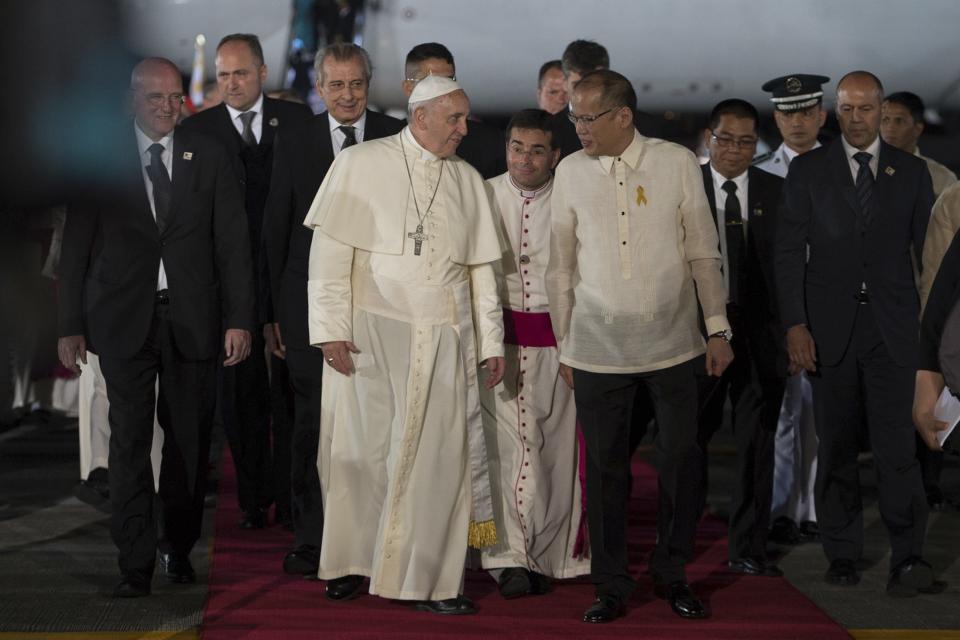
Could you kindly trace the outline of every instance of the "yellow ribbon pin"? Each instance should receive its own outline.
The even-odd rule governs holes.
[[[638,205],[646,205],[647,203],[643,186],[637,186],[637,193],[636,200]]]

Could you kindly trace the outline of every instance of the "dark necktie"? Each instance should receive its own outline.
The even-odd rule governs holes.
[[[247,146],[254,147],[257,145],[257,141],[252,130],[252,122],[256,115],[256,111],[250,111],[240,114],[240,117],[243,127],[241,134],[242,139]]]
[[[854,158],[859,165],[855,184],[859,203],[861,209],[862,231],[869,227],[872,217],[872,209],[871,204],[874,181],[874,177],[869,165],[872,158],[872,154],[860,151],[854,154]]]
[[[345,139],[341,147],[341,151],[346,148],[357,144],[357,141],[355,133],[355,127],[347,125],[342,125],[338,128],[344,133]]]
[[[162,154],[165,148],[159,143],[153,143],[148,150],[151,156],[151,160],[147,170],[152,186],[156,222],[161,233],[165,230],[169,215],[172,190],[171,180],[167,169],[162,160]]]
[[[744,228],[740,201],[736,194],[737,186],[732,180],[728,180],[721,186],[727,195],[724,208],[725,231],[726,239],[728,276],[729,286],[729,299],[731,303],[738,303],[739,290],[740,262],[743,252]]]

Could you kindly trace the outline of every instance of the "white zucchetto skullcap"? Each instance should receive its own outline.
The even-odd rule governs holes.
[[[429,75],[417,83],[410,96],[408,102],[410,104],[426,101],[463,89],[454,79],[435,75]]]

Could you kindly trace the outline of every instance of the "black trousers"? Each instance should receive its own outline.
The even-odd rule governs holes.
[[[694,360],[664,369],[644,373],[612,374],[574,370],[575,403],[585,442],[587,507],[591,549],[591,577],[598,595],[627,600],[636,584],[628,571],[627,530],[627,503],[630,473],[630,439],[636,393],[648,392],[659,427],[655,442],[659,470],[658,493],[658,540],[650,559],[650,570],[656,584],[685,580],[685,565],[692,555],[699,510],[701,451],[697,442],[697,391]]]
[[[880,512],[891,542],[891,568],[912,556],[921,556],[928,510],[916,455],[912,410],[915,369],[900,366],[892,359],[884,343],[870,304],[861,304],[858,309],[850,343],[842,360],[834,366],[822,366],[811,378],[816,428],[819,441],[815,495],[822,543],[828,560],[844,559],[856,561],[861,557],[863,545],[863,518],[857,458],[859,450],[858,431],[861,415],[865,415],[877,474]]]
[[[221,416],[225,432],[230,446],[237,477],[239,507],[245,511],[268,508],[273,500],[273,482],[270,440],[270,413],[269,382],[264,352],[266,343],[259,328],[252,331],[251,352],[248,358],[234,366],[220,368],[219,379],[219,394]]]
[[[122,574],[152,575],[157,548],[166,553],[189,553],[200,536],[216,387],[216,359],[189,361],[180,354],[175,343],[166,305],[157,304],[147,340],[139,352],[131,358],[114,358],[101,355],[100,361],[108,392],[111,433],[109,448],[111,515],[111,535],[119,551],[119,566]],[[160,514],[163,525],[163,537],[158,541],[153,474],[150,458],[155,410],[164,435],[159,483]],[[154,393],[159,375],[159,397]]]
[[[931,451],[917,433],[916,439],[917,455],[920,465],[923,484],[925,492],[929,499],[935,497],[942,499],[942,491],[940,487],[940,478],[942,471],[944,459],[944,451]]]
[[[270,395],[273,486],[273,499],[278,513],[291,514],[291,473],[292,435],[294,419],[294,395],[286,361],[270,353]]]
[[[294,421],[292,439],[291,475],[292,511],[297,546],[304,545],[320,546],[323,528],[323,509],[317,461],[320,431],[320,418],[323,359],[322,350],[313,347],[301,348],[288,348],[286,358],[294,394]]]
[[[750,339],[751,333],[735,311],[727,311],[734,335],[731,345],[735,359],[720,378],[710,377],[701,372],[699,385],[700,407],[698,441],[704,453],[701,508],[705,506],[708,483],[708,466],[707,447],[711,439],[723,424],[724,406],[729,397],[731,408],[731,419],[737,454],[736,481],[734,485],[729,523],[728,554],[730,560],[747,557],[765,559],[773,490],[774,452],[775,437],[785,384],[784,378],[761,374],[757,359],[771,354],[757,353],[758,345]]]

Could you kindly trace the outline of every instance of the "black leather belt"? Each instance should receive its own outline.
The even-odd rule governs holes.
[[[155,304],[162,305],[168,305],[170,300],[167,288],[156,292],[155,299]]]

